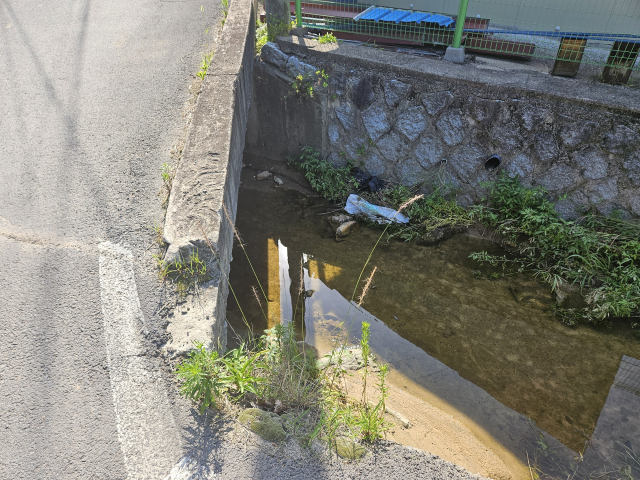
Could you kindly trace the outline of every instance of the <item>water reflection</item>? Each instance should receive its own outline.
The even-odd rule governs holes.
[[[640,442],[640,361],[624,355],[595,429],[585,452],[583,462],[575,462],[580,456],[553,437],[535,426],[531,420],[499,402],[478,386],[462,378],[458,373],[399,335],[365,309],[346,299],[336,290],[328,287],[320,278],[324,272],[335,272],[340,268],[326,264],[304,253],[304,289],[314,291],[305,301],[304,341],[315,346],[323,354],[332,349],[339,340],[352,345],[357,344],[361,335],[362,321],[371,324],[371,347],[378,359],[390,366],[392,383],[402,386],[407,383],[413,383],[412,394],[421,389],[424,397],[432,402],[436,398],[448,405],[452,411],[477,433],[480,428],[516,456],[524,464],[534,458],[541,474],[557,477],[590,478],[597,474],[601,478],[611,474],[615,476],[628,470],[631,479],[640,474],[637,452]],[[286,247],[281,246],[280,276],[291,285]],[[291,318],[291,308],[282,311],[282,318]]]

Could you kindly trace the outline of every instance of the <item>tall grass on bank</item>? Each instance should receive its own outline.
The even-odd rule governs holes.
[[[615,218],[609,218],[587,213],[576,220],[565,220],[560,218],[552,203],[547,198],[547,192],[540,187],[528,188],[521,185],[518,179],[501,174],[495,182],[487,185],[489,194],[485,205],[476,207],[473,211],[475,217],[493,227],[507,238],[507,244],[516,245],[516,258],[489,255],[485,252],[475,253],[472,258],[495,265],[513,265],[520,271],[531,271],[546,281],[554,291],[565,283],[579,286],[588,306],[579,311],[568,312],[572,318],[597,323],[611,317],[637,317],[640,313],[640,225]]]

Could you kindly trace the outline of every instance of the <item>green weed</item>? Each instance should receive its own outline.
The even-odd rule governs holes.
[[[313,98],[315,93],[314,88],[314,83],[312,77],[309,75],[300,75],[302,74],[296,76],[292,84],[292,90],[295,95],[301,100],[307,98]]]
[[[223,16],[223,18],[221,21],[223,26],[225,25],[229,10],[229,0],[221,0],[221,4]]]
[[[323,69],[321,70],[316,71],[316,75],[318,76],[318,80],[319,84],[321,84],[323,88],[327,88],[328,86],[329,76]]]
[[[260,54],[262,47],[267,43],[268,39],[267,22],[261,23],[258,20],[256,27],[256,42],[255,49],[257,54]]]
[[[322,44],[333,43],[337,43],[337,39],[331,32],[327,32],[327,33],[319,37],[319,43]]]
[[[225,384],[223,380],[223,365],[219,359],[217,351],[207,351],[202,343],[194,342],[195,349],[190,352],[189,357],[178,366],[175,372],[177,378],[183,381],[179,391],[184,397],[200,404],[200,413],[211,406],[217,406],[216,402],[221,396]]]
[[[153,255],[159,269],[158,274],[161,280],[171,280],[180,296],[186,296],[191,289],[204,282],[208,281],[211,277],[208,272],[206,262],[200,257],[197,249],[193,251],[188,259],[184,259],[180,256],[175,262],[167,262],[164,258],[162,253]]]
[[[200,68],[196,75],[203,81],[206,75],[214,54],[212,51],[209,55],[204,55]]]
[[[364,364],[362,369],[363,383],[362,400],[358,406],[357,412],[357,416],[355,424],[359,427],[361,437],[365,440],[370,442],[382,438],[382,434],[389,428],[385,423],[383,419],[385,411],[385,403],[388,396],[388,388],[386,385],[386,376],[388,372],[388,365],[382,365],[378,374],[378,386],[380,395],[376,404],[370,404],[367,394],[367,379],[370,374],[370,360],[371,352],[369,344],[370,338],[370,324],[366,322],[362,322],[362,335],[360,343]]]
[[[298,169],[302,171],[314,190],[327,199],[333,201],[345,201],[348,195],[357,190],[358,184],[351,172],[351,166],[350,162],[346,167],[335,167],[327,161],[320,158],[318,153],[313,149],[309,147],[304,147],[299,161],[290,159],[288,163]]]
[[[315,72],[316,78],[315,80],[312,74],[298,75],[294,80],[291,87],[294,94],[301,100],[307,98],[313,98],[315,95],[315,88],[321,86],[324,88],[328,88],[329,75],[323,70],[319,70]]]

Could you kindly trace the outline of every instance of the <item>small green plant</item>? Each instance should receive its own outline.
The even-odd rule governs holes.
[[[172,182],[173,174],[172,167],[167,163],[163,163],[160,168],[161,174],[162,179],[164,184],[170,186],[171,182]]]
[[[331,32],[327,32],[327,33],[319,37],[319,43],[322,44],[333,43],[337,43],[337,39]]]
[[[363,156],[366,154],[367,150],[367,148],[365,144],[363,144],[357,148],[356,152],[359,156]]]
[[[226,370],[226,375],[223,379],[225,383],[227,390],[235,401],[240,400],[248,391],[258,396],[260,384],[267,380],[258,373],[265,368],[266,364],[261,360],[262,352],[248,352],[243,343],[241,346],[228,352],[222,360]]]
[[[258,21],[256,27],[256,43],[255,47],[256,53],[260,53],[263,46],[267,43],[268,39],[267,25],[266,22],[262,23]]]
[[[300,99],[309,98],[313,98],[315,93],[314,90],[312,77],[310,75],[306,75],[299,74],[295,78],[292,84],[292,90],[295,95]]]
[[[163,236],[163,226],[154,222],[154,226],[148,227],[154,232],[154,243],[161,252],[163,251],[166,246]]]
[[[204,55],[200,68],[196,75],[203,81],[206,75],[214,54],[212,51],[209,55]]]
[[[351,165],[341,168],[337,168],[325,160],[321,159],[318,153],[313,149],[309,147],[304,147],[299,161],[290,160],[289,164],[304,172],[305,176],[310,183],[313,189],[329,200],[338,201],[344,201],[348,195],[358,188],[358,184],[351,172]]]
[[[189,357],[178,366],[175,372],[177,378],[183,382],[179,390],[183,396],[195,402],[200,404],[200,413],[211,406],[216,406],[216,401],[220,398],[225,386],[223,365],[220,361],[217,351],[207,351],[202,343],[194,342],[195,349],[190,352]]]
[[[221,0],[221,5],[222,9],[223,17],[221,21],[223,26],[225,25],[229,10],[229,0]]]
[[[318,83],[321,84],[323,88],[327,88],[329,84],[328,83],[330,77],[329,76],[324,70],[320,70],[316,71],[316,75],[318,76]]]
[[[369,343],[370,341],[370,324],[367,322],[362,322],[362,336],[360,342],[360,346],[364,364],[362,370],[363,384],[362,399],[358,407],[358,415],[355,423],[359,427],[361,436],[363,440],[371,442],[381,438],[384,432],[389,428],[384,422],[385,404],[388,393],[388,388],[386,385],[386,376],[388,372],[388,365],[382,365],[378,374],[378,387],[380,394],[377,402],[374,405],[369,402],[367,391],[367,379],[370,374],[370,362],[371,352]]]
[[[205,261],[200,258],[197,248],[191,254],[186,260],[180,255],[177,260],[170,262],[166,261],[161,253],[153,255],[159,269],[158,274],[160,279],[164,281],[168,279],[173,282],[179,295],[185,297],[192,287],[207,281],[211,278],[207,270],[207,265]]]

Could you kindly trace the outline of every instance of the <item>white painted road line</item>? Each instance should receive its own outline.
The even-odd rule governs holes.
[[[99,267],[101,298],[107,356],[117,424],[118,435],[129,479],[161,479],[171,472],[180,451],[180,433],[172,416],[167,395],[162,383],[158,365],[154,364],[154,359],[145,356],[141,338],[144,320],[140,306],[134,274],[132,254],[129,250],[109,242],[99,244]]]

